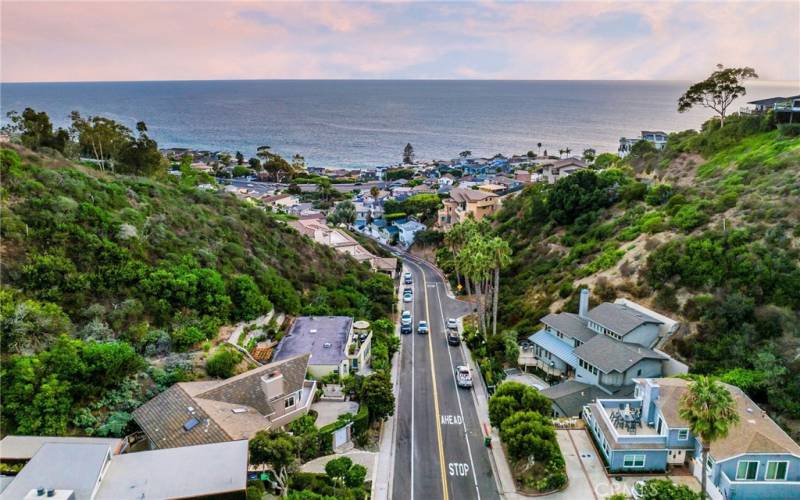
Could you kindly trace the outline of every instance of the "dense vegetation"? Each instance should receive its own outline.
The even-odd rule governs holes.
[[[155,175],[150,177],[117,175],[21,149],[2,149],[2,289],[0,293],[4,383],[3,432],[62,433],[76,428],[95,433],[114,414],[130,412],[149,393],[191,375],[192,365],[172,359],[146,368],[148,377],[130,378],[148,365],[142,358],[155,359],[176,352],[191,350],[208,339],[215,339],[221,325],[255,318],[273,309],[290,314],[339,314],[374,320],[388,315],[393,299],[391,279],[329,249],[313,244],[262,209],[223,193],[197,189],[194,176]],[[211,363],[217,376],[229,374],[233,360],[222,357]],[[53,363],[68,352],[78,353],[71,362]]]
[[[757,401],[767,406],[780,422],[789,425],[791,419],[800,419],[800,365],[797,355],[800,344],[800,195],[800,141],[791,126],[776,126],[772,113],[764,116],[728,116],[723,128],[717,118],[706,123],[701,130],[671,134],[666,148],[660,152],[642,140],[624,160],[609,158],[605,168],[579,172],[551,185],[534,184],[506,203],[493,222],[496,233],[510,242],[513,262],[503,271],[499,318],[502,328],[513,328],[526,337],[537,329],[538,320],[552,309],[577,311],[577,288],[589,285],[594,303],[626,295],[687,324],[667,347],[690,364],[692,372],[716,375],[745,389]]]
[[[517,481],[525,489],[535,493],[557,490],[566,485],[567,479],[564,459],[557,441],[554,427],[550,417],[551,409],[551,401],[534,388],[518,382],[509,381],[501,384],[489,400],[489,414],[491,425],[500,429],[500,438],[507,449],[511,467]]]

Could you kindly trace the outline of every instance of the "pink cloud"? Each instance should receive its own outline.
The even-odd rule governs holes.
[[[279,2],[26,2],[2,1],[1,81],[54,81],[261,78],[480,78],[687,79],[700,77],[717,63],[755,66],[765,79],[800,80],[800,4],[793,2],[525,2],[435,3]],[[586,28],[602,18],[618,16],[639,20],[641,33],[624,26],[596,34],[588,33]],[[474,54],[473,61],[451,60],[453,54]]]

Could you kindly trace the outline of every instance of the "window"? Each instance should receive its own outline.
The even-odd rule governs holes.
[[[688,440],[689,432],[689,430],[687,429],[680,429],[678,433],[678,440]]]
[[[787,476],[788,462],[786,461],[768,461],[767,465],[766,475],[765,480],[785,480]]]
[[[645,455],[625,455],[623,462],[623,467],[630,468],[643,468],[645,464]]]
[[[293,395],[286,398],[285,403],[285,408],[289,408],[294,406],[295,404],[295,399],[294,395]]]
[[[709,455],[707,458],[706,464],[706,468],[710,471],[713,467],[715,463],[715,459]]]
[[[755,461],[739,461],[737,467],[736,480],[755,480],[756,478],[759,465],[759,462]]]

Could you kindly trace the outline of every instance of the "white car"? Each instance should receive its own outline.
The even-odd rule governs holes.
[[[458,386],[464,388],[471,388],[473,384],[472,382],[472,378],[470,369],[466,366],[461,365],[456,367],[456,378]]]
[[[405,293],[403,296],[403,301],[404,303],[408,303],[412,302],[412,294],[410,293]]]
[[[453,330],[457,330],[458,328],[457,321],[453,318],[448,318],[446,322],[446,325],[448,329]]]
[[[412,274],[409,272],[405,272],[404,275],[404,284],[408,285],[412,284]]]
[[[408,325],[412,324],[412,315],[410,311],[406,310],[405,309],[402,313],[401,318],[401,324],[404,325]]]

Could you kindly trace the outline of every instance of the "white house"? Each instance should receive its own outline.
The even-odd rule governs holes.
[[[403,246],[411,246],[414,242],[416,234],[417,233],[426,229],[425,225],[413,220],[402,223],[396,223],[395,226],[399,229],[398,240]]]

